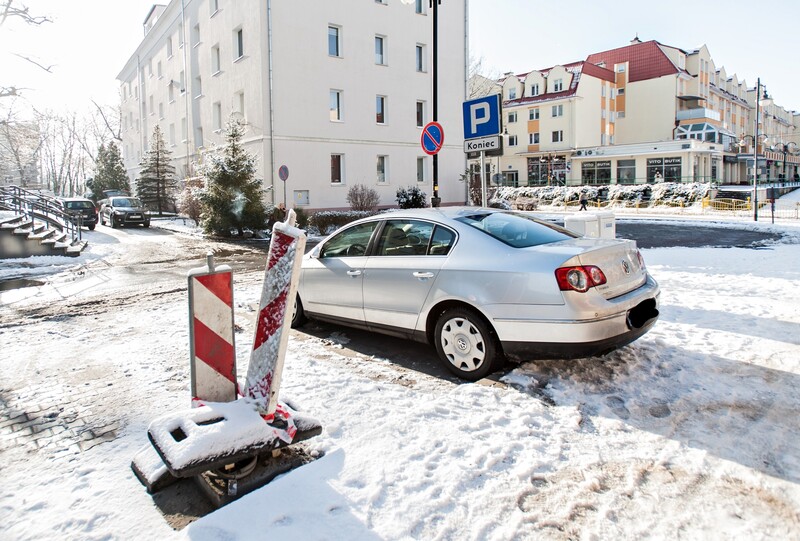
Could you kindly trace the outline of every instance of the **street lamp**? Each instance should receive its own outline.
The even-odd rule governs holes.
[[[432,41],[432,110],[433,122],[438,122],[438,5],[441,4],[441,0],[429,0],[429,5],[433,12],[432,23],[433,28]],[[437,207],[440,205],[441,200],[439,196],[438,157],[438,152],[432,156],[433,174],[433,195],[431,199],[431,207]],[[401,3],[408,5],[414,4],[423,0],[401,0]]]
[[[778,145],[778,149],[782,147],[783,159],[782,171],[783,177],[784,182],[788,181],[788,176],[786,172],[786,166],[787,154],[791,153],[793,155],[797,154],[797,150],[798,145],[794,141],[789,143],[782,143]],[[795,147],[795,151],[790,151],[789,148],[793,146]]]
[[[758,163],[759,122],[760,112],[760,103],[762,86],[760,82],[760,77],[757,81],[756,104],[756,112],[754,120],[754,135],[743,135],[738,143],[740,147],[744,147],[746,138],[750,137],[753,142],[753,193],[754,215],[754,221],[758,221],[758,175],[757,171]],[[764,143],[768,142],[765,135],[762,141]],[[766,88],[764,90],[764,97],[767,98]]]

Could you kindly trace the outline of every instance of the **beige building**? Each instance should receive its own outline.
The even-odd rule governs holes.
[[[717,69],[706,47],[690,51],[636,38],[627,46],[588,55],[587,60],[522,74],[506,74],[495,89],[502,93],[506,137],[503,155],[489,160],[494,180],[505,185],[580,184],[628,184],[667,181],[737,184],[752,182],[752,170],[747,167],[748,155],[752,164],[756,90],[722,68]],[[776,104],[771,98],[762,96],[759,106],[759,147],[760,179],[777,179],[784,174],[791,179],[800,166],[800,157],[793,154],[798,147],[799,115]]]
[[[131,178],[135,178],[155,126],[159,124],[172,151],[179,177],[195,176],[195,167],[207,150],[222,142],[225,123],[232,116],[245,120],[248,128],[243,142],[247,150],[258,157],[259,170],[269,201],[310,209],[349,208],[346,199],[348,188],[359,183],[377,191],[384,206],[393,206],[399,187],[417,186],[432,197],[432,160],[419,145],[422,127],[432,119],[432,14],[427,0],[404,4],[397,0],[341,0],[298,3],[290,0],[173,0],[166,5],[154,5],[144,21],[145,36],[120,73],[123,160]],[[467,13],[465,0],[442,3],[438,25],[439,65],[439,123],[448,128],[438,160],[441,203],[464,203],[466,188],[458,179],[465,168],[460,106],[465,97],[467,65],[466,43]],[[282,165],[290,172],[284,183],[277,173]]]

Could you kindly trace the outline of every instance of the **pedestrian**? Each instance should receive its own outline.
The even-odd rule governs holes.
[[[656,171],[655,175],[654,176],[654,181],[655,183],[659,183],[663,181],[663,177],[660,171]]]
[[[588,199],[586,194],[582,193],[580,197],[580,207],[579,211],[588,211]]]

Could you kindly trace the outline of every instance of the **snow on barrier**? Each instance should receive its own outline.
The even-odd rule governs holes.
[[[189,315],[190,327],[190,359],[192,400],[195,405],[198,401],[227,402],[237,399],[233,310],[233,274],[230,266],[224,265],[215,268],[212,253],[207,255],[207,266],[190,270],[188,274]]]
[[[286,221],[282,223],[276,223],[273,228],[265,277],[260,304],[256,330],[246,380],[244,395],[256,400],[263,416],[270,417],[276,413],[278,395],[285,355],[301,262],[304,251],[306,238],[303,231],[295,227],[295,212],[290,209]]]

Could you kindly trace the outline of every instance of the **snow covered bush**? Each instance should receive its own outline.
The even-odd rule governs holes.
[[[426,208],[426,193],[420,190],[420,188],[416,186],[412,186],[407,188],[399,188],[396,193],[396,197],[399,208],[403,209],[418,208]]]
[[[513,207],[517,199],[529,200],[533,199],[544,205],[562,205],[579,200],[582,193],[586,194],[589,200],[604,200],[612,204],[628,205],[644,203],[669,205],[680,204],[689,204],[701,201],[708,193],[711,186],[707,183],[678,183],[664,182],[659,184],[617,185],[619,184],[592,186],[539,186],[514,188],[510,187],[500,187],[494,198],[505,200]]]
[[[308,228],[315,231],[321,235],[325,235],[333,231],[337,228],[347,224],[355,220],[373,215],[376,212],[351,210],[349,211],[322,211],[314,213],[308,220]]]

